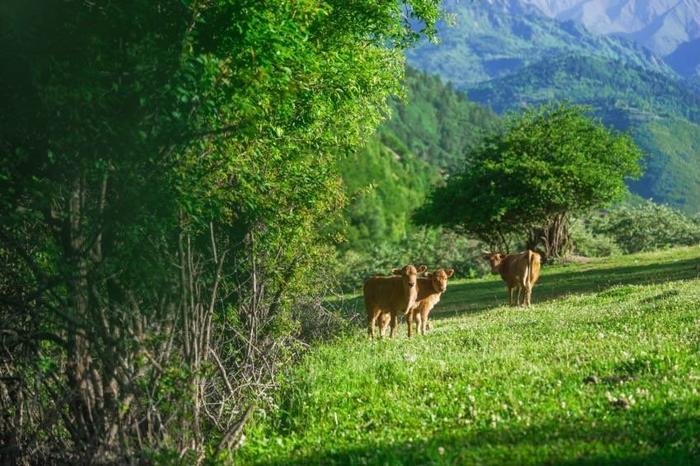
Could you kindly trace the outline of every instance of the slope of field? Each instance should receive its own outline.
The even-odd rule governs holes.
[[[589,263],[545,268],[534,294],[535,304],[530,310],[502,307],[505,297],[503,286],[496,278],[451,283],[433,319],[433,329],[428,335],[407,340],[403,324],[398,339],[368,342],[363,330],[313,348],[297,367],[287,373],[273,404],[260,405],[246,433],[248,440],[235,459],[243,464],[597,464],[697,465],[700,457],[700,246],[616,258]]]

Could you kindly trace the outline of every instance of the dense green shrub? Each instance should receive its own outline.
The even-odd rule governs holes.
[[[638,206],[623,206],[591,220],[591,228],[594,233],[610,236],[625,253],[648,251],[675,246],[696,244],[700,242],[700,224],[682,213],[670,207],[648,201]]]
[[[399,91],[404,68],[403,49],[424,33],[432,34],[439,12],[437,0],[375,1],[282,1],[278,0],[87,2],[9,0],[0,6],[0,55],[9,66],[0,68],[0,220],[0,462],[11,464],[200,464],[227,456],[225,451],[240,444],[246,419],[274,383],[276,370],[287,366],[301,347],[295,337],[324,332],[303,316],[319,311],[330,240],[326,232],[346,201],[337,168],[339,158],[363,145],[389,110],[387,98]]]
[[[591,229],[589,224],[581,219],[575,219],[571,224],[569,231],[574,254],[590,257],[604,257],[621,254],[622,250],[611,236],[599,233],[594,233]]]

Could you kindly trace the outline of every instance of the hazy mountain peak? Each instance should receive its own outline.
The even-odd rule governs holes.
[[[442,43],[437,45],[427,43],[406,53],[410,63],[414,63],[420,68],[440,75],[456,84],[459,88],[467,88],[476,83],[510,74],[520,68],[549,56],[572,52],[582,55],[594,55],[625,62],[675,77],[673,70],[649,50],[628,39],[592,34],[582,23],[572,20],[562,21],[547,17],[539,7],[547,7],[547,3],[535,4],[526,2],[534,0],[492,0],[464,1],[446,0],[445,8],[456,16],[454,27],[441,27],[439,33]]]
[[[615,34],[630,38],[648,48],[660,56],[666,56],[672,53],[682,44],[700,38],[700,0],[521,0],[523,4],[533,6],[547,16],[561,20],[573,20],[583,24],[592,32],[600,34]]]

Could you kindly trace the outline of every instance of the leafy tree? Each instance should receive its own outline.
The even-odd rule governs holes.
[[[568,239],[567,225],[571,214],[620,199],[626,192],[624,179],[640,175],[638,163],[642,153],[627,135],[614,133],[586,115],[588,108],[564,104],[534,108],[519,116],[511,116],[502,135],[488,139],[482,147],[470,155],[464,171],[448,179],[445,184],[434,191],[429,200],[416,214],[416,220],[422,224],[444,225],[473,234],[491,247],[508,250],[511,236],[528,235],[528,246],[534,247],[541,242],[547,256],[560,256],[566,250]]]
[[[122,2],[38,1],[10,0],[0,5],[3,66],[0,70],[0,219],[0,319],[3,323],[0,379],[0,438],[16,462],[100,463],[145,461],[149,451],[165,462],[201,463],[208,456],[221,456],[238,443],[242,426],[262,391],[270,388],[276,368],[293,353],[299,303],[319,293],[319,281],[313,279],[327,256],[325,229],[344,202],[336,167],[337,157],[361,145],[387,111],[386,98],[398,90],[403,68],[402,50],[420,34],[409,25],[419,22],[430,35],[440,10],[434,0],[308,1],[252,0],[207,2],[140,0]]]

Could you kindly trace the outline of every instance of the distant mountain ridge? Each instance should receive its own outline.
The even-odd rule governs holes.
[[[412,65],[441,77],[455,84],[459,88],[466,89],[477,83],[508,75],[521,68],[552,56],[573,53],[584,55],[593,55],[628,63],[676,78],[676,73],[664,62],[647,49],[626,39],[592,34],[583,26],[572,21],[562,22],[545,17],[537,7],[522,0],[489,0],[470,2],[447,0],[444,8],[455,16],[455,26],[442,25],[440,29],[441,44],[426,43],[407,52],[407,59]]]
[[[621,109],[629,115],[646,115],[650,118],[676,116],[700,124],[700,95],[679,81],[669,79],[666,75],[614,60],[591,56],[565,54],[546,58],[532,65],[525,67],[510,75],[482,83],[471,88],[468,92],[470,99],[487,106],[500,113],[520,107],[542,104],[551,101],[569,100],[579,103],[589,104],[600,110]],[[621,121],[608,121],[621,129],[625,129]]]
[[[562,21],[571,20],[583,25],[593,33],[607,35],[616,35],[630,39],[654,52],[658,56],[668,59],[675,54],[673,59],[667,60],[675,70],[686,76],[695,75],[700,73],[695,54],[695,66],[686,65],[676,52],[686,44],[700,39],[700,0],[514,0],[524,4],[517,7],[513,6],[513,11],[520,11],[525,7],[538,11],[545,15]],[[700,52],[696,45],[693,51]]]
[[[680,74],[696,81],[700,83],[700,37],[691,41],[682,44],[672,53],[665,58],[665,61]]]

